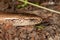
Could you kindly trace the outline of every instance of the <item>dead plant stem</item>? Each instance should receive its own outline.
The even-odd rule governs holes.
[[[27,2],[26,3],[37,7],[48,11],[60,14],[60,12],[55,10],[50,9],[39,5],[37,5],[33,3],[24,1],[25,0],[19,0],[19,1],[23,2]]]

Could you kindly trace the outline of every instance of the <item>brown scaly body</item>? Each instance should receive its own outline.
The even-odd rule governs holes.
[[[8,13],[0,12],[0,23],[4,23],[3,22],[5,23],[10,22],[13,24],[11,25],[18,26],[24,26],[29,25],[33,25],[41,23],[42,20],[43,19],[34,15],[26,15],[18,14],[14,14]]]

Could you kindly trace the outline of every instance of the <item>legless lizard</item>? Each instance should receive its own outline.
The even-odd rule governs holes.
[[[0,12],[0,23],[5,23],[9,22],[10,23],[14,26],[24,26],[29,25],[33,25],[41,23],[42,19],[42,18],[39,17],[34,15],[25,15],[27,16],[20,14],[16,14],[8,13]]]

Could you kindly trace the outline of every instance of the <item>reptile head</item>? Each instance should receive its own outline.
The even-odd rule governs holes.
[[[19,19],[13,20],[13,25],[16,26],[23,26],[30,25],[34,25],[38,24],[42,22],[42,19],[41,18],[33,17],[35,18],[31,17],[33,18],[23,19]]]
[[[8,23],[6,22],[10,23],[10,21],[12,25],[15,26],[22,26],[31,25],[35,25],[41,23],[42,19],[43,18],[32,15],[25,15],[13,14],[6,14],[5,12],[5,15],[2,11],[0,14],[0,19],[1,17],[0,21],[4,22],[2,23]]]

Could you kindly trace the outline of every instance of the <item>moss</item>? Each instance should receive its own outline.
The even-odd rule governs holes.
[[[40,26],[34,26],[38,29],[44,29],[46,27],[42,25],[38,25]]]
[[[21,8],[26,7],[28,3],[25,3],[29,1],[28,0],[24,0],[25,2],[21,5],[19,5],[18,3],[17,8]],[[17,1],[20,2],[19,0]]]

